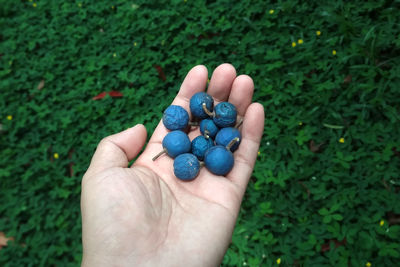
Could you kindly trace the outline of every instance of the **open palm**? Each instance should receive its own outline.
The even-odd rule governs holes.
[[[152,162],[152,159],[162,148],[161,141],[168,132],[160,121],[145,149],[132,166],[128,168],[129,161],[136,157],[146,142],[146,131],[143,125],[138,125],[122,132],[105,138],[100,143],[93,157],[91,164],[83,178],[81,202],[83,231],[83,266],[219,266],[229,245],[243,195],[252,172],[264,126],[264,110],[260,104],[252,103],[253,83],[249,76],[243,75],[236,77],[236,70],[230,64],[221,64],[213,73],[207,93],[213,96],[216,104],[222,101],[229,101],[237,107],[239,116],[243,119],[241,146],[234,154],[235,162],[234,168],[226,177],[213,175],[206,168],[202,168],[197,178],[193,181],[185,182],[177,179],[173,172],[173,160],[165,155]],[[182,106],[189,111],[189,98],[197,92],[204,91],[207,83],[207,69],[203,66],[195,66],[187,75],[173,104]],[[191,140],[200,134],[198,128],[192,128],[189,134]]]

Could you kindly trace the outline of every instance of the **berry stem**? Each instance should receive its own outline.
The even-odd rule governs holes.
[[[165,153],[167,153],[167,149],[165,148],[163,148],[163,150],[157,154],[157,155],[152,158],[152,161],[154,161],[159,157]]]
[[[190,126],[199,126],[199,122],[195,121],[191,121],[187,124]]]
[[[214,116],[214,112],[209,111],[206,106],[206,103],[202,103],[202,107],[205,113],[210,116],[213,117]]]
[[[236,143],[240,141],[241,140],[237,137],[233,139],[232,139],[226,147],[229,151],[230,150],[232,146]]]
[[[204,130],[204,136],[207,140],[208,139],[210,138],[209,134],[211,133],[207,130]]]
[[[243,123],[243,118],[240,118],[240,119],[236,124],[234,128],[238,129]]]
[[[205,165],[204,161],[200,161],[200,167],[204,167]]]

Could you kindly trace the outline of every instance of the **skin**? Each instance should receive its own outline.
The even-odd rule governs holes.
[[[160,121],[145,149],[130,167],[128,162],[136,157],[142,149],[146,141],[146,128],[140,124],[124,131],[104,138],[99,144],[88,169],[83,178],[81,198],[83,257],[82,266],[219,266],[230,243],[242,199],[255,163],[264,127],[264,110],[261,104],[251,102],[254,88],[252,79],[246,75],[237,76],[234,67],[229,64],[222,64],[214,70],[207,92],[215,98],[215,105],[222,101],[229,101],[237,107],[239,116],[245,118],[241,128],[242,140],[240,147],[234,154],[235,162],[234,168],[226,177],[216,176],[202,167],[196,180],[185,182],[178,179],[173,175],[173,160],[165,155],[152,162],[152,157],[162,149],[161,141],[168,132]],[[192,95],[206,88],[208,73],[204,66],[200,65],[191,69],[184,80],[178,94],[172,104],[180,105],[189,111],[189,100]],[[191,140],[200,134],[198,127],[191,129],[189,136]]]

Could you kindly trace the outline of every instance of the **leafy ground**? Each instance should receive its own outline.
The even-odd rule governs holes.
[[[196,64],[205,64],[210,72],[222,62],[231,62],[239,73],[252,75],[256,87],[255,100],[263,104],[266,111],[265,132],[254,173],[244,200],[232,243],[223,262],[224,266],[393,266],[400,261],[400,176],[400,23],[400,3],[396,1],[332,1],[328,3],[311,4],[304,1],[142,1],[115,0],[111,1],[12,1],[0,0],[0,204],[0,265],[5,266],[76,266],[81,260],[80,181],[98,141],[103,137],[142,122],[151,134],[163,111],[173,99],[186,72]],[[113,92],[101,99],[101,92]]]

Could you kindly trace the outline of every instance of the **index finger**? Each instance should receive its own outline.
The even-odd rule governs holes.
[[[177,105],[181,106],[187,110],[190,116],[189,102],[191,97],[196,93],[201,91],[205,91],[206,86],[208,77],[208,73],[207,68],[203,65],[199,65],[194,67],[189,71],[184,80],[177,95],[173,101],[171,105]],[[163,125],[162,121],[160,121],[153,134],[149,142],[149,143],[161,143],[162,140],[169,131]]]

